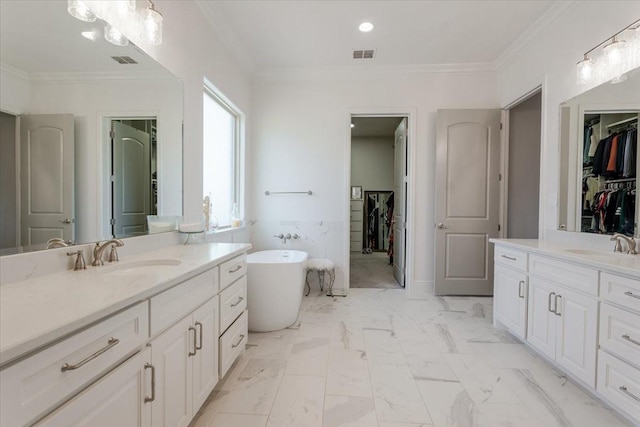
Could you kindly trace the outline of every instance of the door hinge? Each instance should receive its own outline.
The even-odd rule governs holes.
[[[110,221],[110,225],[115,225],[116,223],[116,222],[115,218],[111,218]]]
[[[503,123],[500,123],[500,130],[504,129],[503,128]]]
[[[112,129],[109,133],[109,137],[112,139],[115,138],[115,133]]]
[[[502,225],[498,224],[498,231],[501,231],[501,226]]]
[[[503,174],[499,173],[499,181],[502,181],[502,175]]]

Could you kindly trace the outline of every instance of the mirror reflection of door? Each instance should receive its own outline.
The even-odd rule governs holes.
[[[365,191],[365,225],[364,229],[365,239],[365,247],[372,251],[381,252],[387,252],[389,248],[389,239],[390,235],[389,230],[392,224],[392,218],[389,216],[393,214],[393,200],[391,199],[392,191]]]
[[[112,214],[111,223],[113,236],[118,238],[146,234],[147,230],[147,215],[157,215],[156,119],[115,119],[111,122],[112,170]]]

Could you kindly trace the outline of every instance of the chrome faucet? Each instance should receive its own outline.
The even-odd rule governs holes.
[[[125,244],[119,239],[111,239],[101,244],[98,242],[96,242],[96,246],[94,247],[93,254],[94,259],[92,263],[93,266],[100,266],[104,264],[103,259],[102,261],[104,251],[108,246],[113,245],[109,257],[109,262],[114,262],[118,261],[116,247],[121,247]]]
[[[637,254],[636,247],[636,242],[633,237],[629,237],[623,234],[616,233],[609,239],[612,241],[616,240],[616,244],[614,248],[614,252],[623,252],[622,247],[620,243],[620,239],[624,240],[627,244],[628,248],[626,254]]]

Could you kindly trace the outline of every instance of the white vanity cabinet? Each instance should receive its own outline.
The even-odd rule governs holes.
[[[527,321],[528,282],[527,265],[527,256],[526,252],[497,247],[495,255],[494,282],[494,293],[496,297],[494,301],[494,319],[504,325],[514,334],[523,339],[526,339]]]
[[[154,397],[152,389],[153,371],[150,362],[150,349],[144,349],[78,395],[34,425],[39,427],[106,426],[152,427],[151,406]],[[9,426],[19,424],[5,424]]]

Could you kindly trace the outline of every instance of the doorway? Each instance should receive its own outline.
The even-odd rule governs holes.
[[[158,195],[157,166],[157,127],[156,118],[111,118],[110,122],[111,184],[111,210],[110,227],[112,237],[119,238],[148,234],[147,215],[157,215]]]
[[[350,181],[351,185],[350,216],[350,250],[349,254],[350,288],[400,288],[405,286],[406,256],[406,235],[407,153],[407,118],[403,116],[351,116],[351,168]]]

